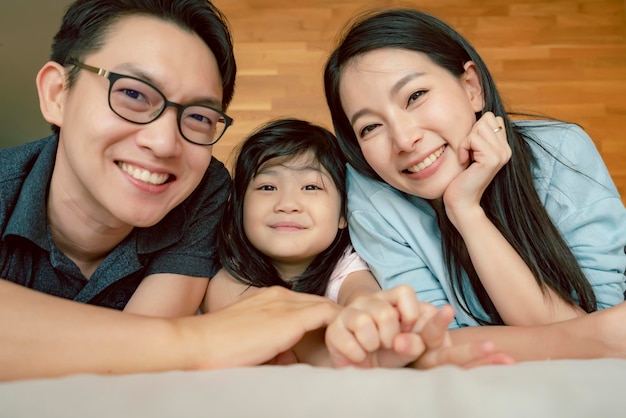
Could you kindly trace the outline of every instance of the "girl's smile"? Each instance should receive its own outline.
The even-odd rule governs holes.
[[[337,234],[339,228],[346,227],[341,212],[341,197],[328,171],[315,160],[315,155],[308,153],[288,161],[268,160],[258,171],[249,184],[245,193],[243,224],[245,233],[249,240],[258,250],[271,259],[277,269],[286,264],[299,264],[303,272],[314,257],[330,246]]]

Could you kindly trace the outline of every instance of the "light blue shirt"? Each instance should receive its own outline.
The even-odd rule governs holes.
[[[533,166],[533,178],[540,199],[552,220],[567,242],[594,290],[600,310],[624,301],[626,258],[626,209],[605,165],[594,144],[587,134],[576,125],[542,121],[517,122],[550,153],[532,141],[528,141],[536,160]],[[451,303],[457,316],[449,328],[480,325],[475,319],[465,313],[452,290],[441,247],[441,236],[434,211],[426,200],[405,194],[384,183],[362,176],[349,166],[347,175],[349,224],[353,246],[370,267],[384,290],[404,283],[414,288],[420,301],[430,302],[438,307]],[[479,317],[488,318],[472,291],[466,289],[469,310]]]

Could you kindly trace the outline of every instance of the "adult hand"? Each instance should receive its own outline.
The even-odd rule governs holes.
[[[448,327],[454,316],[454,312],[451,306],[447,305],[442,308],[426,322],[420,333],[426,348],[423,354],[411,366],[416,368],[427,369],[444,365],[453,365],[466,368],[492,364],[515,364],[514,358],[504,353],[496,352],[492,343],[488,342],[472,342],[453,345],[448,331]]]
[[[279,287],[262,288],[252,296],[213,313],[187,318],[194,321],[194,332],[200,340],[199,349],[195,354],[200,360],[200,369],[250,366],[257,365],[274,360],[279,354],[287,352],[308,332],[325,327],[332,322],[340,311],[340,307],[328,299],[320,296],[298,293]]]
[[[479,206],[482,195],[497,173],[510,159],[512,152],[508,143],[503,118],[487,111],[474,125],[458,152],[460,163],[465,164],[469,162],[469,166],[450,183],[444,193],[443,198],[447,214],[452,223],[456,225],[457,218]]]

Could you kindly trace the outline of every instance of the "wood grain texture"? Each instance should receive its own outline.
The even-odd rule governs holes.
[[[580,124],[594,140],[604,159],[625,203],[626,201],[626,35],[626,0],[427,0],[413,1],[305,0],[213,0],[226,15],[232,27],[238,68],[236,94],[228,113],[237,121],[213,150],[215,155],[230,166],[232,150],[250,131],[273,118],[287,116],[304,118],[331,128],[323,92],[322,71],[327,56],[344,24],[357,12],[374,7],[399,6],[415,7],[438,16],[453,26],[469,39],[486,61],[510,110],[543,113],[553,117]]]

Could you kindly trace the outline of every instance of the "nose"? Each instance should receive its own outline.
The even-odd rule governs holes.
[[[414,150],[415,146],[422,138],[423,134],[417,125],[413,117],[409,114],[404,113],[403,115],[399,115],[390,125],[390,132],[392,145],[396,153],[405,152],[410,152]]]
[[[178,154],[183,139],[179,131],[177,119],[177,115],[178,109],[171,107],[167,107],[159,117],[153,121],[147,124],[141,126],[141,131],[137,136],[137,142],[140,146],[151,150],[157,156],[163,158],[172,156]]]
[[[288,190],[278,190],[277,199],[273,209],[277,212],[291,213],[300,211],[302,207],[297,197],[295,192]]]

